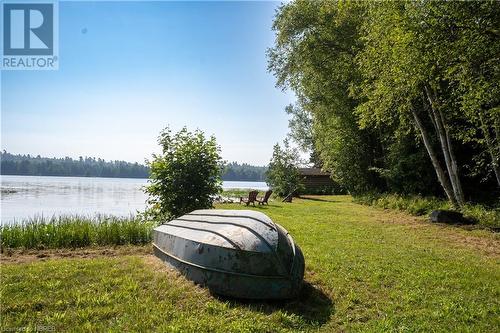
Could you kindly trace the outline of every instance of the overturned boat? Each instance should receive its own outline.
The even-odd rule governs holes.
[[[304,258],[300,249],[285,229],[272,221],[269,217],[262,213],[249,210],[196,210],[155,228],[153,244],[155,255],[177,269],[189,279],[208,288],[214,293],[237,298],[260,299],[275,299],[292,298],[298,295],[301,287],[304,273]]]

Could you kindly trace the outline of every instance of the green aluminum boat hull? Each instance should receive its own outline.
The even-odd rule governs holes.
[[[304,272],[304,258],[301,251],[287,231],[262,213],[248,210],[213,210],[197,210],[155,228],[153,245],[155,255],[179,271],[189,279],[196,283],[207,287],[213,293],[236,298],[255,299],[286,299],[295,297],[299,294],[302,284]]]

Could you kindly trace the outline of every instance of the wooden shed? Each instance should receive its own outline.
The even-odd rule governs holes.
[[[302,179],[302,183],[304,187],[303,193],[308,194],[318,194],[322,193],[327,194],[331,192],[335,189],[336,185],[330,177],[330,173],[325,172],[318,168],[299,168],[299,173]]]

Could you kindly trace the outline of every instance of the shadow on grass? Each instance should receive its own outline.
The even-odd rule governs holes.
[[[280,209],[284,207],[273,204],[270,204],[266,205],[257,205],[254,207],[265,210],[269,208],[278,209]]]
[[[315,201],[326,202],[337,202],[334,200],[322,198],[319,196],[301,196],[298,198],[305,200]]]
[[[300,294],[297,298],[288,300],[266,300],[262,301],[256,300],[244,300],[231,298],[218,295],[212,295],[222,301],[228,301],[231,308],[242,307],[246,307],[253,311],[260,312],[266,314],[271,314],[277,311],[281,311],[301,317],[308,325],[322,325],[327,322],[335,310],[333,302],[322,290],[306,281],[305,280]]]
[[[236,203],[232,203],[240,206],[243,208],[255,208],[263,210],[265,210],[269,208],[278,209],[283,208],[283,207],[272,203],[264,205],[259,205],[257,204],[254,206],[251,204],[247,206],[242,204]]]
[[[467,231],[478,230],[486,230],[495,233],[500,233],[500,227],[494,226],[482,225],[477,221],[472,221],[469,223],[459,222],[451,223],[447,223],[427,222],[430,224],[444,229],[447,228],[455,228],[462,229]]]

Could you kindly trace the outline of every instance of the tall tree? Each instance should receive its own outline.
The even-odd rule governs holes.
[[[420,16],[425,15],[426,19],[419,32],[428,46],[428,51],[439,65],[435,67],[440,70],[439,75],[450,91],[449,101],[453,102],[449,111],[466,119],[467,125],[453,131],[452,135],[464,143],[473,142],[478,144],[489,157],[489,166],[495,176],[497,184],[500,188],[500,142],[499,138],[500,108],[500,32],[498,26],[500,19],[500,3],[496,1],[471,1],[469,2],[432,2],[419,9]],[[436,40],[443,41],[435,44]]]
[[[428,65],[425,60],[425,55],[419,43],[419,37],[412,28],[407,9],[407,3],[391,3],[369,4],[367,14],[368,18],[363,25],[363,38],[365,45],[363,49],[357,56],[364,79],[360,85],[353,88],[365,101],[357,107],[357,112],[361,118],[360,124],[364,127],[385,124],[400,126],[407,126],[412,122],[421,136],[440,182],[447,196],[453,203],[458,204],[463,203],[463,197],[453,156],[453,148],[449,140],[449,136],[446,130],[446,122],[436,100],[435,87],[431,87],[432,83]],[[434,132],[438,138],[448,174],[442,168],[430,131]],[[429,129],[424,118],[427,114],[433,126]]]
[[[273,150],[273,154],[266,173],[267,179],[267,183],[274,192],[276,194],[282,197],[291,197],[295,192],[299,192],[302,189],[301,180],[298,170],[298,166],[300,162],[298,151],[290,146],[288,141],[286,139],[282,148],[279,144],[275,144]]]
[[[317,147],[315,146],[315,142],[313,124],[313,119],[310,113],[297,105],[290,104],[285,109],[286,113],[290,116],[288,127],[289,127],[289,132],[287,136],[296,143],[303,153],[309,153],[309,163],[317,168],[321,168],[323,164],[320,157]]]
[[[360,79],[354,58],[361,45],[358,32],[364,9],[360,3],[339,3],[331,1],[308,1],[300,0],[280,6],[273,27],[276,32],[275,46],[269,50],[269,68],[277,78],[277,85],[283,89],[288,88],[292,89],[298,97],[298,104],[294,110],[306,111],[310,116],[313,132],[311,136],[324,168],[331,171],[333,178],[352,192],[360,192],[374,187],[378,176],[369,169],[375,162],[376,150],[370,146],[377,134],[368,129],[361,129],[357,126],[358,118],[352,111],[358,102],[349,95],[349,86]]]
[[[363,23],[364,49],[357,57],[364,79],[358,89],[365,102],[356,108],[363,126],[370,123],[387,124],[398,120],[398,126],[408,125],[411,120],[421,136],[438,178],[446,194],[452,203],[462,206],[465,200],[459,166],[466,163],[465,159],[459,161],[456,155],[457,144],[468,141],[484,142],[491,156],[492,167],[497,175],[498,149],[492,137],[495,133],[495,108],[498,104],[498,69],[490,69],[486,64],[498,66],[499,42],[492,37],[497,33],[494,28],[498,18],[498,2],[445,2],[424,1],[420,2],[386,2],[367,5],[367,20]],[[476,128],[480,128],[484,139],[478,138]],[[474,68],[481,69],[475,73]]]
[[[437,181],[451,202],[459,207],[482,191],[487,194],[493,180],[500,186],[499,158],[500,98],[500,42],[498,26],[500,1],[467,2],[419,1],[384,2],[318,1],[299,0],[282,5],[277,13],[274,25],[276,36],[275,46],[269,50],[269,69],[276,75],[278,87],[293,89],[299,99],[296,106],[286,109],[292,116],[290,124],[292,138],[308,142],[313,141],[324,168],[332,172],[333,178],[352,193],[375,189],[410,193],[435,194],[435,186],[421,186]],[[299,124],[311,125],[312,132],[301,128]],[[414,173],[418,169],[423,181]],[[429,160],[421,159],[425,153]],[[429,178],[429,171],[436,175]]]

